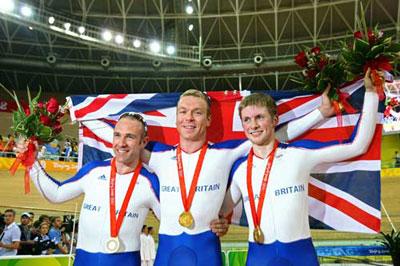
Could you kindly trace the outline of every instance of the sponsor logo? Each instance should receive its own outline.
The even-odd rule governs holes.
[[[104,174],[100,176],[99,175],[98,180],[105,180],[103,181],[107,180],[106,176]]]

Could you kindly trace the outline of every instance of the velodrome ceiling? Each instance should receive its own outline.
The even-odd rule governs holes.
[[[15,2],[15,13],[24,4],[31,6],[34,11],[30,21],[0,13],[0,82],[10,88],[25,89],[27,85],[34,88],[40,85],[46,90],[74,94],[134,92],[164,92],[181,91],[192,87],[204,90],[233,90],[246,89],[257,90],[294,89],[290,78],[299,73],[293,62],[293,56],[305,46],[319,45],[332,53],[336,52],[340,42],[352,36],[355,26],[355,19],[361,5],[365,6],[368,25],[378,24],[400,41],[400,0],[190,0],[20,0]],[[118,33],[124,38],[124,44],[116,45],[112,39],[109,43],[86,40],[51,29],[47,21],[49,16],[54,16],[56,21],[71,21],[71,32],[83,25],[95,38],[104,29],[109,29],[114,35]],[[162,49],[172,44],[176,50],[176,55],[156,54],[149,52],[144,43],[159,39]],[[131,41],[136,38],[143,40],[143,46],[139,49],[132,48]],[[186,14],[187,5],[193,6],[193,14]],[[255,56],[263,61],[258,64],[253,63]],[[204,63],[211,65],[205,68]]]

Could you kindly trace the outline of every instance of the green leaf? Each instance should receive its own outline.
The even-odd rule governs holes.
[[[33,101],[36,105],[37,104],[39,99],[41,95],[41,90],[42,92],[41,86],[39,86],[39,90],[37,94],[32,100],[32,103]]]
[[[38,133],[37,135],[39,139],[47,142],[51,137],[52,133],[52,129],[51,128],[47,126],[42,125],[40,126],[39,127]]]
[[[360,53],[363,54],[367,54],[369,52],[370,48],[369,43],[366,41],[362,39],[355,39],[355,51]]]
[[[384,52],[385,49],[385,45],[383,44],[379,44],[381,45],[376,45],[372,47],[371,51],[367,53],[366,58],[369,59],[373,59],[375,58]]]
[[[393,53],[397,53],[400,52],[400,43],[392,43],[390,46],[385,48],[385,52]]]

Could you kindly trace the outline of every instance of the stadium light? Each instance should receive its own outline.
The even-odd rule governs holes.
[[[167,54],[171,55],[175,53],[175,47],[173,45],[169,45],[166,49]]]
[[[186,13],[190,15],[191,14],[192,14],[194,10],[192,5],[187,5],[185,9]]]
[[[155,53],[158,53],[161,49],[160,43],[157,41],[152,41],[150,44],[150,50]]]
[[[55,18],[52,16],[51,15],[48,19],[48,23],[51,25],[53,25],[55,21]]]
[[[121,35],[119,34],[115,36],[115,42],[118,44],[122,44],[124,41],[124,37]]]
[[[112,38],[112,33],[110,31],[106,30],[102,33],[102,38],[106,41],[110,41]]]
[[[194,29],[194,25],[193,24],[189,24],[188,26],[188,30],[191,31]]]
[[[133,46],[136,48],[139,48],[141,45],[141,41],[137,39],[136,38],[133,42]]]
[[[85,27],[84,26],[80,26],[78,29],[78,31],[80,34],[84,34],[85,32]]]
[[[69,22],[63,24],[63,25],[65,29],[65,30],[69,31],[71,27],[71,23],[67,23]]]
[[[14,1],[12,0],[3,0],[0,6],[0,12],[12,12],[14,10],[15,6]]]
[[[27,7],[26,5],[22,7],[20,11],[23,16],[27,17],[31,17],[32,15],[32,10],[28,5]]]

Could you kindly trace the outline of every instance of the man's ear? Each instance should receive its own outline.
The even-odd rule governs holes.
[[[277,115],[275,115],[273,120],[274,126],[275,127],[278,125],[279,121],[279,116]]]
[[[143,147],[145,147],[147,144],[149,140],[149,138],[147,135],[143,137],[142,140]]]
[[[211,124],[211,115],[210,113],[207,117],[207,126],[208,128]]]

